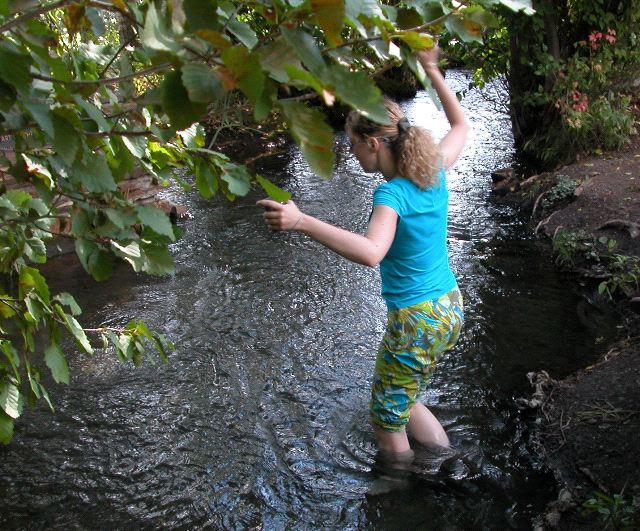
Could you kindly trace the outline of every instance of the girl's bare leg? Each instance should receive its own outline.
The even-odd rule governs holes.
[[[402,455],[411,451],[406,431],[389,432],[382,429],[374,424],[374,430],[378,444],[379,449],[386,454],[397,454]]]
[[[449,439],[445,431],[440,423],[432,413],[421,402],[416,402],[413,406],[410,412],[410,416],[408,424],[408,429],[412,437],[422,444],[433,444],[444,447],[449,447]]]

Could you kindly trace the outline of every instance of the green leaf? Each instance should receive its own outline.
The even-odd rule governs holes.
[[[20,397],[20,390],[12,383],[5,381],[0,384],[0,408],[10,417],[14,419],[20,416],[21,412]]]
[[[81,237],[75,240],[75,249],[80,261],[84,268],[95,280],[100,281],[105,280],[111,276],[113,269],[113,258],[110,253],[106,251],[94,242]]]
[[[12,85],[22,94],[28,94],[31,84],[30,68],[32,60],[30,55],[18,53],[8,49],[5,45],[0,48],[0,77],[3,81]]]
[[[119,229],[124,229],[131,226],[137,221],[137,217],[133,213],[128,210],[112,208],[108,208],[103,210],[111,222],[115,224]]]
[[[182,81],[188,93],[190,101],[208,103],[221,99],[225,93],[219,73],[211,68],[204,64],[189,64],[182,67]]]
[[[139,243],[135,241],[125,245],[111,240],[111,246],[115,254],[131,264],[135,272],[139,272],[143,270],[144,264],[140,248]]]
[[[105,24],[98,9],[92,7],[88,7],[86,11],[86,17],[90,21],[93,32],[96,36],[101,37],[105,34],[106,29]]]
[[[148,156],[147,149],[147,139],[143,137],[131,137],[123,136],[121,140],[125,146],[133,156],[139,159],[142,159]]]
[[[232,18],[227,23],[227,28],[240,42],[250,50],[253,49],[258,42],[255,32],[251,29],[249,25],[242,22],[235,18]]]
[[[0,340],[0,349],[4,354],[12,369],[17,382],[20,384],[20,375],[18,369],[20,365],[20,360],[19,356],[17,352],[14,348],[11,342],[7,340]]]
[[[300,71],[303,68],[295,52],[291,46],[281,38],[279,38],[260,49],[258,52],[260,56],[260,62],[264,70],[269,73],[271,78],[281,83],[287,82],[289,78],[285,68],[288,64]]]
[[[249,192],[250,188],[251,177],[250,175],[244,166],[240,166],[232,163],[225,163],[222,167],[223,173],[221,178],[228,184],[228,188],[231,193],[237,196],[244,196]]]
[[[16,91],[14,87],[0,80],[0,110],[5,112],[9,111],[16,101]]]
[[[72,165],[76,157],[80,143],[80,139],[73,125],[66,119],[56,114],[52,114],[52,118],[54,129],[54,135],[52,140],[52,144],[54,148],[66,164]]]
[[[55,133],[53,121],[53,113],[51,112],[50,107],[47,103],[41,100],[31,100],[24,103],[25,108],[29,111],[40,128],[52,139],[55,137]]]
[[[254,106],[256,110],[256,119],[267,116],[262,106],[270,107],[270,101],[268,97],[267,87],[266,83],[267,79],[262,70],[260,62],[260,58],[258,54],[249,52],[246,48],[239,46],[226,49],[221,55],[225,64],[234,77],[234,81]]]
[[[327,125],[321,112],[307,107],[302,102],[280,100],[280,105],[292,136],[301,149],[312,170],[325,178],[330,178],[333,170],[335,155],[333,151],[334,138],[332,129]]]
[[[40,296],[45,304],[50,304],[50,295],[49,288],[44,278],[37,269],[29,267],[23,267],[20,269],[19,282],[19,288],[20,298],[24,298],[33,290]]]
[[[323,88],[324,88],[320,80],[311,73],[303,69],[288,65],[284,65],[284,70],[288,77],[288,81],[297,87],[303,88],[308,87],[314,89],[318,94],[322,94]]]
[[[206,111],[206,105],[203,103],[190,101],[187,89],[183,86],[181,71],[178,70],[167,73],[162,84],[162,107],[169,117],[175,129],[180,130],[187,128],[203,116]]]
[[[98,193],[115,191],[117,187],[110,169],[104,157],[96,152],[90,155],[85,155],[85,159],[81,161],[76,161],[72,168],[72,179],[83,186],[87,191]]]
[[[389,124],[389,117],[384,106],[382,94],[365,72],[352,72],[341,66],[337,65],[332,65],[321,78],[326,85],[330,85],[340,99],[351,106],[364,116],[376,122],[383,124]]]
[[[316,75],[322,71],[326,65],[318,47],[312,36],[308,33],[300,29],[290,29],[285,27],[281,27],[281,32],[283,36],[295,52],[299,58],[308,69]]]
[[[56,295],[53,299],[54,301],[58,301],[63,304],[69,307],[71,311],[72,315],[77,316],[75,315],[79,315],[83,312],[80,307],[75,300],[75,299],[71,294],[64,292],[65,293],[60,293]]]
[[[458,15],[454,15],[447,18],[445,22],[445,27],[451,32],[459,37],[464,42],[476,42],[481,43],[483,42],[482,35],[482,27],[477,23],[471,20],[466,19]]]
[[[174,271],[174,266],[173,259],[170,252],[166,247],[147,245],[143,245],[141,248],[144,260],[143,271],[152,275],[161,275],[172,274]]]
[[[344,0],[311,0],[311,7],[314,14],[319,25],[322,29],[330,46],[335,47],[343,42],[341,35],[345,14],[345,7]]]
[[[434,39],[429,35],[424,34],[411,31],[404,31],[402,32],[398,32],[393,36],[398,38],[404,42],[409,45],[412,50],[418,50],[429,49],[433,48],[434,44]]]
[[[95,353],[84,331],[76,319],[71,315],[64,313],[62,307],[57,304],[54,307],[61,318],[63,319],[65,327],[74,337],[79,345],[86,353],[91,354]]]
[[[17,207],[21,207],[27,203],[32,197],[29,193],[21,190],[9,190],[1,196],[6,199],[13,205]]]
[[[10,318],[16,314],[12,307],[13,305],[10,297],[6,294],[0,292],[0,317],[5,318]],[[8,304],[2,303],[4,299]]]
[[[215,30],[219,29],[217,9],[217,2],[210,0],[184,0],[183,4],[183,8],[186,18],[186,30],[192,32],[202,29],[206,29]]]
[[[175,239],[173,228],[168,216],[161,210],[155,207],[144,205],[135,207],[136,214],[142,225],[150,228],[158,234],[164,235],[170,238],[173,242]]]
[[[173,36],[163,23],[157,10],[156,11],[155,3],[151,3],[147,11],[145,22],[142,32],[142,42],[144,46],[153,50],[164,52],[176,53],[181,50],[181,46],[173,39]]]
[[[24,161],[27,172],[31,174],[36,176],[48,189],[52,189],[54,187],[54,183],[49,169],[39,162],[39,161],[28,156],[24,153],[22,153],[21,156]]]
[[[44,353],[45,362],[48,367],[55,382],[60,383],[69,384],[69,368],[64,354],[58,344],[52,343],[47,348]]]
[[[414,28],[423,25],[423,19],[415,8],[399,8],[397,13],[397,17],[396,22],[397,26],[402,29],[409,28]]]
[[[345,8],[346,22],[357,30],[362,37],[368,37],[367,30],[363,22],[367,22],[373,20],[384,20],[385,16],[381,8],[380,3],[376,0],[345,0]]]
[[[288,192],[275,185],[260,175],[256,175],[256,179],[259,184],[264,190],[268,195],[269,197],[275,201],[282,202],[286,202],[291,198],[291,194]]]
[[[108,132],[111,128],[109,124],[105,118],[101,110],[96,107],[95,105],[78,94],[74,94],[73,97],[76,103],[87,113],[88,117],[92,119],[97,125],[100,132]]]
[[[198,159],[196,162],[195,173],[196,183],[196,187],[202,196],[206,199],[213,197],[217,192],[219,184],[218,179],[211,166],[205,161]]]
[[[499,0],[501,4],[516,12],[523,11],[527,15],[533,15],[536,11],[533,9],[531,0]]]
[[[13,436],[14,423],[13,419],[2,411],[0,411],[0,442],[6,445],[9,444]]]
[[[47,258],[46,251],[46,247],[44,243],[41,239],[36,237],[31,237],[33,238],[28,238],[25,242],[24,252],[31,261],[35,263],[45,263]]]

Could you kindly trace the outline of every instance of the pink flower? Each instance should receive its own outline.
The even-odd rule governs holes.
[[[616,37],[610,34],[609,34],[604,37],[610,44],[614,44],[616,41]]]

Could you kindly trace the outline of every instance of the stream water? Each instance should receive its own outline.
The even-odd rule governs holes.
[[[543,369],[562,378],[600,353],[614,326],[555,272],[549,255],[513,211],[490,203],[490,171],[511,164],[514,156],[508,119],[473,90],[462,100],[474,129],[462,157],[448,175],[450,191],[449,243],[452,263],[465,298],[466,328],[456,348],[442,357],[425,400],[448,431],[455,452],[444,456],[421,448],[409,470],[386,487],[377,466],[374,440],[368,419],[369,388],[376,349],[386,323],[378,272],[349,263],[299,234],[269,233],[255,204],[257,193],[232,203],[180,196],[195,218],[181,222],[183,237],[172,246],[177,273],[160,279],[136,275],[123,267],[108,283],[93,284],[70,257],[54,260],[54,289],[71,291],[85,307],[84,325],[122,325],[135,316],[167,334],[177,344],[169,365],[147,363],[137,369],[117,363],[113,354],[104,351],[90,358],[70,352],[71,386],[49,386],[58,411],[52,415],[43,405],[24,413],[12,444],[0,450],[1,522],[4,529],[143,528],[272,529],[524,529],[556,494],[554,479],[534,454],[532,419],[517,409],[513,399],[532,393],[526,373]],[[341,136],[337,146],[339,162],[334,179],[325,182],[312,175],[294,146],[284,161],[272,160],[261,171],[288,190],[304,211],[352,230],[364,231],[370,211],[371,195],[382,177],[363,174]],[[439,139],[446,130],[446,120],[423,91],[403,105],[412,123],[429,127]],[[464,72],[449,72],[447,80],[457,90],[469,83]]]

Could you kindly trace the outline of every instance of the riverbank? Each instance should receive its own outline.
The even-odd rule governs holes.
[[[540,528],[581,529],[608,528],[640,528],[640,515],[634,497],[640,501],[640,449],[637,444],[640,426],[640,267],[636,261],[640,256],[640,141],[636,135],[630,145],[621,151],[585,158],[565,167],[520,181],[508,172],[495,176],[493,185],[497,201],[509,202],[531,216],[531,226],[538,236],[547,239],[554,249],[557,264],[575,280],[592,290],[594,301],[602,305],[611,291],[616,302],[610,303],[611,310],[619,316],[618,337],[602,360],[563,380],[555,380],[553,374],[541,373],[530,375],[536,391],[532,399],[523,401],[523,408],[533,408],[539,427],[539,451],[558,479],[560,490],[559,500],[550,504],[540,523]]]

